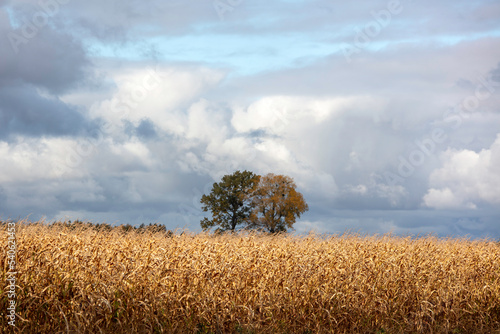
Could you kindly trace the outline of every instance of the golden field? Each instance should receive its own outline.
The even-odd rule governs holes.
[[[17,311],[16,328],[10,326],[5,316],[8,303],[7,291],[3,286],[0,307],[2,314],[0,332],[31,333],[500,333],[500,244],[489,240],[439,239],[431,236],[418,238],[386,236],[375,237],[354,235],[345,235],[329,237],[311,234],[307,236],[253,234],[249,233],[220,235],[152,232],[125,232],[120,228],[95,230],[84,225],[74,226],[23,223],[16,226],[17,264]],[[4,283],[8,269],[5,237],[3,242],[2,277]],[[7,236],[6,225],[2,225],[2,234]]]

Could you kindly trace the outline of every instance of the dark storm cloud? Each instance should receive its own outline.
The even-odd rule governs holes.
[[[85,79],[90,63],[81,44],[64,31],[56,30],[48,26],[44,27],[26,38],[22,28],[13,29],[8,20],[7,16],[4,11],[0,17],[3,21],[0,25],[0,88],[21,85],[33,85],[45,89],[49,92],[55,94],[66,92],[76,86]],[[21,38],[22,42],[16,43],[17,37]]]
[[[87,80],[90,63],[81,44],[64,31],[58,30],[49,25],[33,29],[25,27],[30,24],[34,24],[30,20],[36,12],[33,8],[22,6],[12,9],[10,19],[4,10],[0,10],[0,140],[5,140],[14,135],[22,135],[30,137],[47,136],[72,136],[85,135],[95,130],[95,125],[84,116],[83,110],[64,102],[59,98],[60,94],[69,92],[82,84]],[[10,20],[15,18],[24,24],[14,29]]]
[[[39,95],[35,87],[27,85],[23,86],[5,87],[0,90],[0,140],[4,140],[13,135],[22,135],[30,137],[47,136],[75,136],[87,134],[91,132],[93,128],[92,122],[90,122],[73,106],[68,105],[56,98],[46,98]]]

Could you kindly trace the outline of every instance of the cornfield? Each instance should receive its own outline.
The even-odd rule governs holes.
[[[275,235],[247,233],[221,235],[153,232],[126,232],[116,229],[71,228],[67,226],[25,222],[16,225],[16,309],[17,316],[14,328],[6,317],[9,302],[8,289],[2,285],[0,308],[2,315],[0,331],[18,333],[500,333],[500,245],[492,240],[442,239],[430,236],[416,238],[390,236],[364,236],[352,234],[333,236],[316,235],[298,236],[282,234]],[[3,238],[2,278],[5,283],[9,269],[7,257],[7,238]],[[4,237],[7,233],[5,224],[1,226]]]

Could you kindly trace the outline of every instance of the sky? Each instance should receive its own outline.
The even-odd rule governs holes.
[[[310,207],[294,226],[296,232],[342,233],[348,231],[366,234],[428,235],[500,239],[500,2],[495,0],[391,1],[261,0],[0,0],[0,219],[88,220],[96,223],[123,224],[160,223],[171,229],[179,228],[200,232],[200,220],[209,214],[202,211],[200,200],[223,175],[247,169],[261,175],[272,173],[291,176]]]

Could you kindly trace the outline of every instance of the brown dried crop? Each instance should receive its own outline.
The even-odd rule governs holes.
[[[17,313],[16,328],[12,329],[5,317],[8,301],[4,286],[1,292],[0,309],[3,315],[0,324],[0,332],[31,333],[500,333],[500,245],[494,241],[428,237],[363,236],[350,234],[336,236],[311,235],[306,236],[253,234],[249,233],[220,235],[177,233],[170,235],[158,232],[126,232],[116,229],[69,228],[63,225],[51,226],[41,223],[30,224],[24,223],[17,226]],[[8,270],[5,248],[1,260],[3,282]],[[6,228],[2,225],[2,234],[6,235]]]

